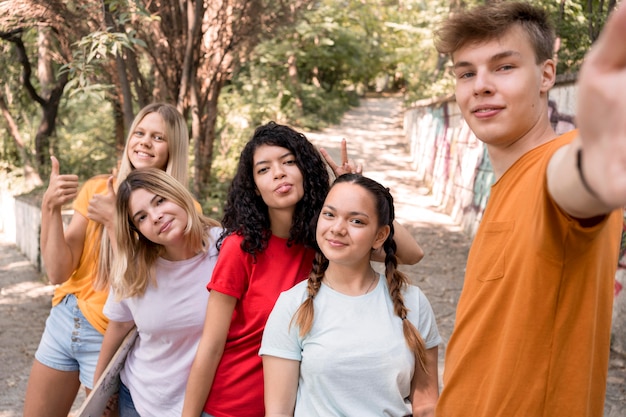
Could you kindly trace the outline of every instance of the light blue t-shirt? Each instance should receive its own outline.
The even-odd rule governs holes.
[[[323,284],[314,300],[314,321],[310,332],[303,337],[298,336],[299,330],[295,324],[290,327],[293,315],[307,296],[307,280],[280,295],[266,325],[259,354],[300,361],[300,375],[294,417],[326,416],[357,416],[361,417],[404,416],[411,414],[411,405],[408,399],[415,366],[415,359],[404,338],[401,319],[395,315],[385,279],[381,274],[374,290],[361,296],[350,296],[337,292]],[[433,311],[425,295],[415,286],[408,286],[404,292],[405,306],[409,309],[408,318],[418,329],[428,349],[441,343]]]

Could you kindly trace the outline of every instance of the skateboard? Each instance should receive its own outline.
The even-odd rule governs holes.
[[[101,417],[111,396],[118,392],[120,380],[119,375],[124,365],[128,353],[132,348],[135,342],[137,335],[137,330],[134,326],[125,337],[104,371],[94,386],[90,394],[84,401],[80,408],[76,413],[76,417]]]

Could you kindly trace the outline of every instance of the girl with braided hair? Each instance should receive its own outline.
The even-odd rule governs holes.
[[[409,285],[407,277],[397,269],[396,244],[394,240],[394,210],[392,197],[387,189],[375,181],[361,175],[347,174],[337,178],[326,199],[316,224],[316,238],[318,249],[309,279],[281,294],[266,324],[260,351],[264,371],[266,416],[425,416],[432,416],[438,396],[438,345],[441,341],[431,306],[419,288]],[[371,253],[380,248],[385,252],[385,276],[375,272],[370,263]]]

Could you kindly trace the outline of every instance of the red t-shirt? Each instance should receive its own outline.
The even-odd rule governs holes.
[[[217,291],[237,298],[223,355],[217,369],[212,388],[204,408],[205,412],[216,417],[264,417],[262,361],[258,354],[266,321],[280,293],[307,278],[310,272],[315,251],[300,245],[287,246],[287,240],[273,236],[269,240],[267,249],[256,256],[256,263],[251,255],[241,250],[242,236],[232,235],[224,240],[208,289]]]

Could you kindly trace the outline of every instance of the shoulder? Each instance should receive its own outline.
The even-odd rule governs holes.
[[[217,255],[219,252],[216,245],[219,238],[224,229],[218,226],[213,227],[208,227],[207,235],[208,239],[208,244],[209,246],[207,252],[211,255]]]
[[[82,190],[93,193],[99,193],[105,191],[107,188],[107,182],[111,175],[107,174],[102,174],[90,178],[83,183]]]
[[[85,217],[87,217],[87,209],[89,202],[94,195],[99,194],[103,194],[107,192],[107,182],[110,175],[103,174],[91,178],[83,183],[73,204],[73,208],[83,215]]]
[[[294,304],[298,306],[305,300],[308,295],[307,290],[308,280],[304,280],[289,289],[282,292],[279,296],[280,303],[284,305],[290,305]]]
[[[231,233],[225,237],[221,243],[221,247],[219,249],[220,253],[229,252],[243,252],[241,249],[241,244],[243,240],[243,236],[239,235],[235,233]]]
[[[564,146],[569,144],[575,139],[578,134],[578,130],[575,129],[558,136],[546,144],[546,152],[550,155],[554,154],[556,151]]]
[[[406,306],[409,308],[413,308],[418,310],[426,305],[430,305],[428,299],[422,290],[418,286],[411,284],[407,284],[403,290],[403,294],[405,301]]]

